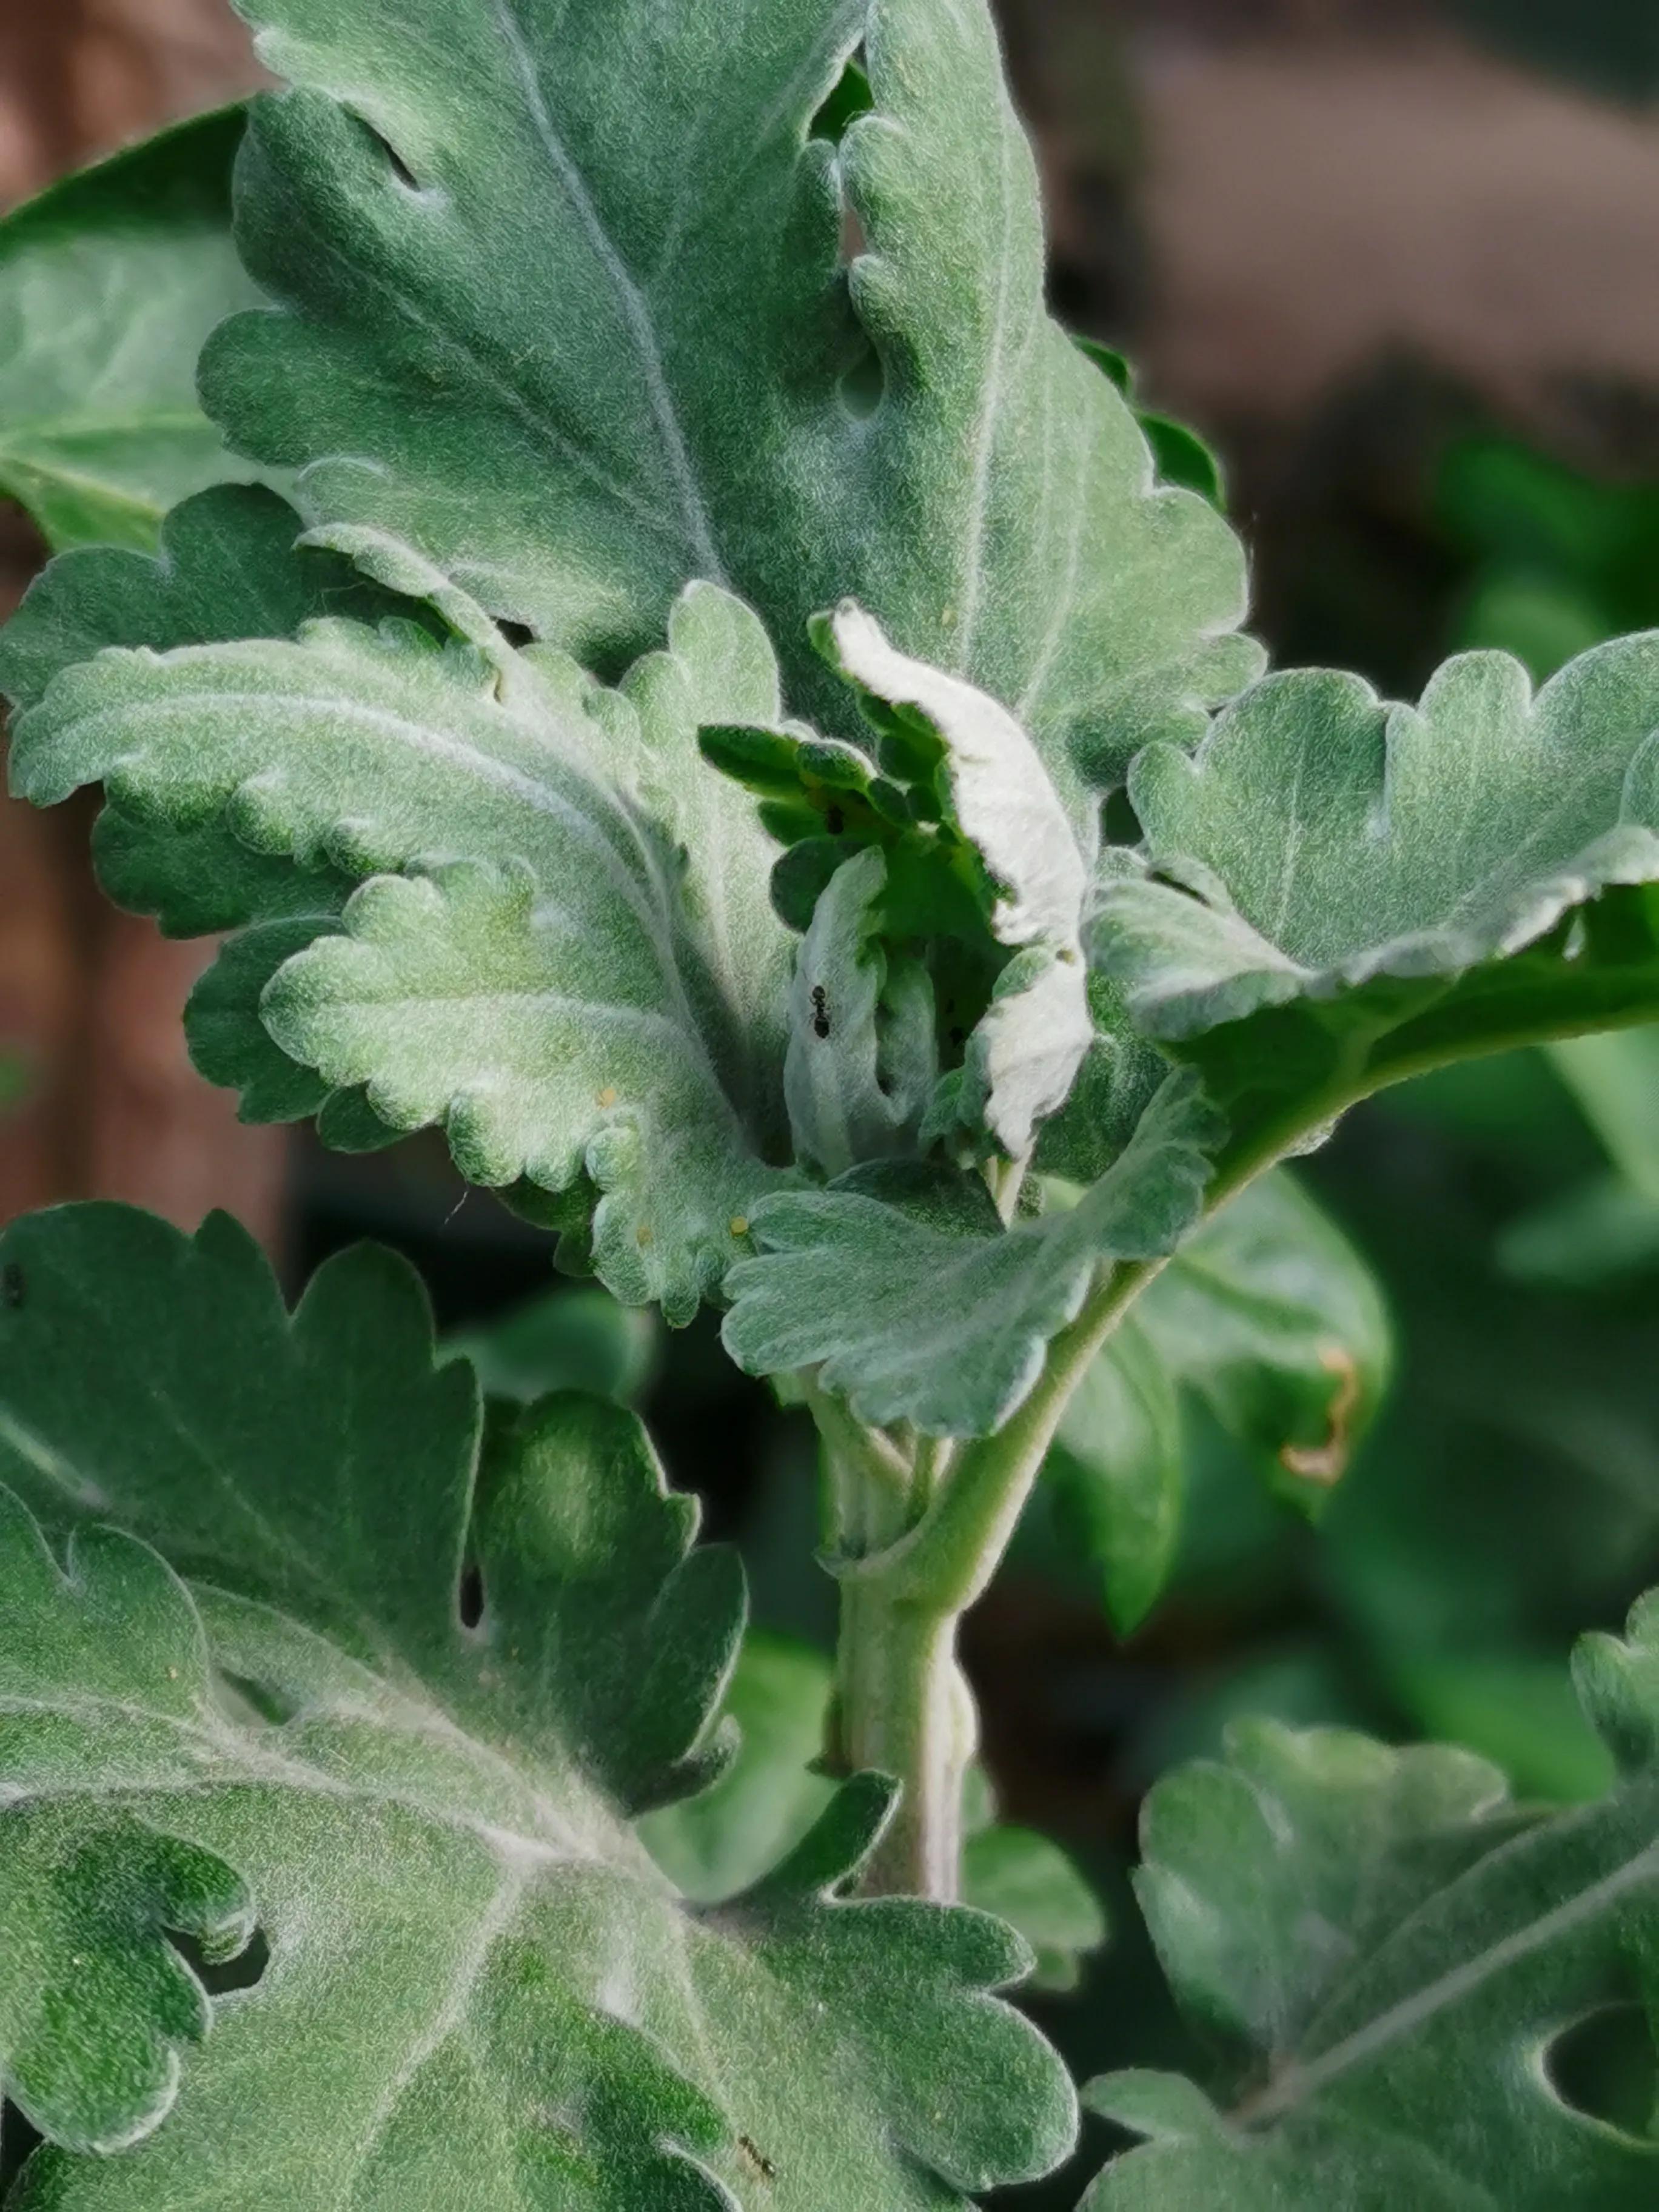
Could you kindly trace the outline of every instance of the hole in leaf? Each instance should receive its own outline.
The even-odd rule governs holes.
[[[245,1707],[259,1720],[273,1726],[283,1726],[294,1718],[299,1710],[298,1701],[285,1695],[270,1683],[222,1670],[217,1679],[234,1710]]]
[[[1558,2036],[1547,2054],[1546,2070],[1553,2087],[1564,2103],[1593,2118],[1638,2138],[1647,2138],[1659,2109],[1659,2062],[1644,2007],[1631,2000],[1606,2005],[1575,2021]]]
[[[210,1996],[216,1997],[255,1987],[263,1978],[270,1960],[270,1944],[262,1929],[256,1929],[249,1942],[239,1954],[229,1960],[207,1959],[196,1938],[174,1932],[169,1940]]]
[[[20,2173],[29,2155],[43,2139],[15,2106],[8,2100],[0,2106],[0,2196],[3,2194]]]
[[[851,124],[860,116],[874,110],[874,99],[861,46],[849,58],[840,78],[813,118],[810,136],[839,145]]]
[[[356,115],[353,118],[361,127],[368,139],[380,151],[397,181],[406,190],[413,193],[419,193],[422,188],[418,179],[398,150],[380,129],[366,117]]]
[[[885,389],[884,374],[880,360],[873,345],[869,345],[842,376],[840,386],[842,400],[848,413],[863,421],[873,416],[881,404]]]
[[[463,1569],[458,1592],[458,1609],[461,1625],[468,1631],[477,1630],[483,1620],[484,1607],[484,1590],[481,1570],[476,1563],[469,1562]]]
[[[496,625],[504,639],[515,649],[520,649],[534,641],[535,633],[528,624],[505,619],[498,619]]]
[[[1103,829],[1107,842],[1113,846],[1134,847],[1142,843],[1143,830],[1127,789],[1121,787],[1109,793],[1103,809]]]

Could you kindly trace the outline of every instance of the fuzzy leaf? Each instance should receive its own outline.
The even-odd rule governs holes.
[[[755,1208],[750,1224],[762,1255],[732,1269],[724,1341],[739,1366],[763,1375],[817,1367],[823,1388],[843,1395],[861,1419],[878,1426],[907,1419],[929,1435],[989,1434],[1007,1419],[1036,1384],[1048,1342],[1076,1316],[1103,1267],[1167,1254],[1192,1224],[1201,1203],[1218,1127],[1209,1106],[1177,1077],[1153,1106],[1118,1162],[1071,1212],[1020,1224],[1006,1234],[981,1183],[908,1164],[860,1170],[827,1190],[778,1193]]]
[[[1264,1723],[1236,1728],[1224,1761],[1182,1770],[1155,1787],[1145,1813],[1141,1897],[1164,1964],[1185,2006],[1223,2045],[1230,2111],[1174,2077],[1129,2075],[1093,2085],[1090,2101],[1152,2141],[1113,2164],[1085,2201],[1088,2212],[1176,2212],[1212,2203],[1283,2212],[1376,2212],[1408,2203],[1426,2212],[1547,2212],[1579,2204],[1619,2212],[1650,2204],[1659,2172],[1659,2143],[1578,2108],[1554,2077],[1555,2046],[1589,2018],[1632,2001],[1651,2019],[1659,1983],[1659,1603],[1650,1598],[1632,1614],[1627,1644],[1593,1636],[1581,1644],[1576,1668],[1584,1705],[1621,1761],[1619,1780],[1597,1802],[1545,1820],[1517,1814],[1496,1770],[1469,1753],[1430,1747],[1398,1751],[1335,1730],[1299,1735]]]
[[[246,1889],[233,1870],[197,1845],[159,1832],[125,1801],[123,1767],[143,1770],[146,1728],[158,1737],[195,1719],[204,1639],[187,1594],[156,1557],[105,1529],[79,1534],[61,1574],[27,1511],[9,1492],[0,1491],[0,1558],[5,1565],[6,1603],[0,1615],[0,1715],[4,1715],[5,1778],[0,1784],[0,1828],[5,1838],[0,1905],[6,1965],[0,1972],[0,2081],[37,2126],[74,2149],[111,2152],[149,2131],[173,2100],[183,2046],[200,2041],[210,2017],[203,1990],[167,1941],[168,1933],[198,1937],[210,1957],[235,1957],[253,1933]],[[77,1702],[88,1715],[102,1700],[137,1709],[125,1746],[99,1768],[95,1721],[75,1715]],[[60,1795],[31,1784],[54,1753],[70,1787]],[[63,1684],[64,1705],[55,1715],[27,1698],[33,1683]],[[72,2022],[95,2016],[95,2033],[76,2038]]]
[[[240,109],[198,118],[57,185],[0,221],[0,491],[25,507],[54,549],[98,541],[150,546],[168,507],[207,483],[256,471],[231,453],[198,404],[193,383],[198,353],[215,322],[258,297],[237,261],[230,240],[230,168],[244,121]]]
[[[1094,1035],[1065,1108],[1042,1127],[1035,1163],[1039,1173],[1085,1186],[1100,1178],[1120,1152],[1171,1069],[1170,1060],[1140,1036],[1128,1022],[1120,990],[1094,971],[1089,977],[1088,992]]]
[[[708,1790],[647,1814],[638,1825],[647,1847],[684,1894],[699,1902],[719,1904],[758,1882],[803,1842],[833,1802],[837,1786],[822,1770],[833,1682],[832,1663],[822,1651],[780,1636],[750,1631],[728,1688],[725,1711],[738,1730],[736,1753],[728,1768]]]
[[[272,1125],[319,1115],[332,1095],[332,1086],[314,1067],[289,1059],[266,1029],[259,1013],[265,990],[287,962],[339,927],[338,908],[276,919],[244,930],[228,943],[193,988],[185,1009],[185,1032],[192,1063],[207,1079],[240,1091],[239,1116],[247,1122]]]
[[[206,402],[240,449],[301,466],[311,519],[377,527],[412,545],[490,610],[610,670],[653,643],[687,580],[724,581],[757,607],[785,653],[792,706],[819,720],[847,712],[805,645],[808,617],[849,591],[878,611],[904,649],[965,676],[1018,710],[1067,784],[1113,781],[1144,738],[1193,734],[1194,702],[1231,696],[1260,660],[1231,631],[1244,611],[1240,550],[1221,519],[1193,493],[1155,489],[1148,449],[1121,398],[1046,316],[1036,168],[1007,98],[988,9],[972,0],[693,0],[668,12],[639,0],[599,14],[540,0],[432,0],[416,38],[398,0],[242,0],[266,64],[300,89],[256,106],[239,181],[238,240],[278,312],[239,318],[216,336],[203,364]],[[861,43],[871,103],[830,143],[812,125]],[[843,267],[849,213],[864,244]]]
[[[1016,956],[999,977],[989,1006],[968,1041],[959,1094],[951,1116],[985,1128],[1009,1158],[1029,1158],[1039,1124],[1063,1107],[1093,1037],[1080,936],[1087,871],[1064,806],[1031,741],[1011,714],[973,686],[896,652],[876,621],[848,603],[819,632],[821,644],[888,737],[887,748],[915,751],[919,736],[932,735],[940,750],[935,780],[945,815],[975,854],[990,890],[990,933]],[[896,777],[898,763],[884,763]]]
[[[64,2212],[240,2211],[276,2185],[296,2205],[520,2204],[559,2211],[935,2211],[1054,2163],[1071,2141],[1075,2108],[1061,2069],[1031,2029],[988,1993],[1030,1964],[1019,1939],[981,1914],[905,1901],[848,1905],[833,1894],[878,1828],[891,1792],[866,1778],[845,1786],[791,1860],[724,1911],[693,1911],[643,1856],[623,1815],[706,1778],[720,1746],[708,1731],[742,1625],[741,1577],[728,1554],[690,1549],[696,1509],[669,1493],[637,1422],[598,1400],[553,1397],[498,1434],[480,1468],[477,1386],[465,1362],[437,1369],[421,1289],[403,1264],[367,1249],[329,1263],[290,1319],[250,1241],[216,1217],[193,1239],[121,1208],[76,1207],[13,1227],[1,1244],[10,1291],[0,1325],[0,1469],[52,1525],[94,1515],[134,1533],[82,1534],[65,1578],[18,1506],[0,1508],[0,2076],[51,2136],[19,2184],[18,2202]],[[210,1957],[239,1948],[256,1922],[270,1958],[248,1989],[210,2001],[162,1931],[192,1933]],[[473,1562],[483,1594],[476,1626],[462,1617],[463,1565]],[[186,1589],[139,1537],[161,1541],[197,1579]],[[78,2149],[138,2139],[119,2156],[85,2159]]]
[[[328,1093],[364,1091],[374,1115],[394,1131],[443,1122],[464,1172],[495,1187],[527,1180],[556,1194],[589,1176],[600,1191],[594,1242],[600,1275],[618,1294],[687,1319],[740,1246],[749,1200],[773,1178],[756,1157],[779,1120],[777,1048],[758,1009],[782,1001],[789,939],[754,889],[770,863],[768,840],[702,765],[695,731],[717,696],[737,710],[777,713],[776,678],[751,616],[708,587],[694,587],[678,609],[668,652],[641,665],[623,695],[600,692],[559,655],[437,642],[410,623],[313,623],[297,642],[258,641],[155,653],[115,652],[65,672],[15,729],[11,767],[15,787],[44,804],[100,780],[124,815],[194,833],[220,823],[258,854],[361,880],[338,927],[303,951],[304,921],[287,920],[232,950],[196,1001],[191,1028],[211,1073],[252,1088],[253,1112],[308,1112]],[[466,849],[497,854],[499,867],[444,860]],[[420,878],[376,874],[422,863],[437,872]]]
[[[392,611],[418,612],[373,584],[340,554],[295,545],[300,520],[285,501],[262,487],[216,486],[185,501],[164,519],[156,556],[101,545],[64,553],[33,583],[20,611],[0,635],[0,689],[22,710],[40,703],[53,678],[110,646],[155,650],[268,635],[285,636],[325,613],[369,620]],[[100,883],[119,905],[155,916],[167,934],[188,937],[254,923],[199,981],[185,1015],[191,1057],[208,1079],[240,1089],[242,1119],[272,1122],[328,1113],[330,1087],[281,1052],[258,1019],[258,996],[276,966],[337,925],[353,878],[325,861],[303,868],[282,854],[258,853],[235,836],[221,813],[179,827],[164,816],[132,813],[109,804],[95,822],[92,845]]]
[[[372,1110],[394,1130],[444,1126],[457,1165],[471,1182],[503,1189],[522,1180],[557,1194],[587,1175],[602,1194],[593,1215],[593,1263],[602,1282],[627,1304],[659,1301],[671,1324],[688,1321],[744,1243],[754,1199],[777,1178],[754,1157],[688,1011],[672,968],[639,940],[632,974],[592,923],[576,939],[567,915],[541,905],[527,870],[506,875],[459,862],[427,878],[374,878],[354,896],[343,915],[346,934],[325,938],[285,963],[263,990],[260,1018],[283,1053],[318,1072],[331,1091],[366,1085]],[[617,896],[595,871],[599,896]]]
[[[881,850],[872,846],[843,862],[823,891],[798,953],[790,999],[790,1033],[784,1080],[796,1156],[832,1178],[864,1162],[912,1150],[937,1079],[933,992],[926,971],[915,963],[889,959],[879,943],[880,906],[888,876]]]
[[[54,676],[109,647],[170,648],[252,637],[292,635],[306,621],[330,613],[371,619],[392,609],[393,602],[342,556],[295,546],[301,525],[293,508],[274,492],[258,486],[221,486],[184,500],[162,520],[155,554],[98,544],[62,554],[33,582],[18,611],[0,633],[0,689],[19,711],[37,705]]]
[[[1356,679],[1304,671],[1268,678],[1222,716],[1194,760],[1160,745],[1137,763],[1131,791],[1159,881],[1128,876],[1107,882],[1099,896],[1093,956],[1127,988],[1131,1013],[1146,1031],[1195,1066],[1234,1123],[1236,1158],[1296,1144],[1366,1092],[1446,1059],[1641,1018],[1659,1004],[1659,635],[1598,647],[1533,696],[1521,665],[1500,654],[1467,654],[1441,670],[1417,708],[1384,707]]]
[[[726,1711],[742,1730],[737,1753],[727,1771],[706,1792],[645,1816],[639,1829],[653,1855],[688,1896],[709,1902],[723,1901],[758,1881],[806,1838],[836,1795],[821,1765],[830,1721],[834,1669],[826,1654],[784,1638],[750,1632],[728,1692]],[[1103,1944],[1108,1929],[1100,1904],[1066,1855],[1046,1838],[1027,1830],[997,1824],[988,1801],[964,1846],[962,1892],[965,1903],[1005,1919],[1030,1942],[1037,1957],[1033,1985],[1052,1990],[1075,1987],[1084,1956]]]
[[[263,488],[222,486],[186,499],[165,518],[156,556],[100,545],[63,554],[33,583],[18,612],[0,635],[0,689],[20,711],[39,704],[53,678],[111,646],[169,649],[258,635],[289,635],[309,619],[331,613],[372,620],[398,605],[338,555],[295,547],[298,518],[286,502]],[[313,915],[320,929],[344,902],[352,880],[328,866],[303,870],[279,854],[257,854],[212,816],[182,830],[163,818],[134,816],[112,805],[95,823],[93,846],[101,882],[118,903],[155,916],[168,934],[190,937],[253,921]],[[222,976],[214,990],[222,1002],[230,978]],[[290,950],[306,940],[290,933]]]
[[[1065,1106],[1079,1069],[1097,1042],[1080,936],[1087,872],[1077,836],[1044,763],[1023,728],[993,699],[956,678],[896,653],[872,618],[850,601],[812,626],[820,651],[857,691],[879,755],[801,726],[705,726],[699,741],[710,761],[760,799],[762,820],[787,844],[771,879],[775,908],[808,939],[798,963],[792,1058],[798,1091],[797,1148],[835,1173],[890,1152],[924,1072],[923,1030],[950,1070],[933,1091],[919,1133],[924,1140],[964,1135],[973,1149],[1029,1158],[1040,1126]],[[882,1067],[874,1018],[884,994],[888,1029],[916,1042],[899,1054],[903,1074]]]

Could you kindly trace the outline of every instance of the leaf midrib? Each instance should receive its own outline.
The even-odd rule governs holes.
[[[1398,2002],[1310,2061],[1294,2061],[1232,2116],[1242,2124],[1260,2124],[1280,2118],[1336,2080],[1405,2037],[1515,1963],[1595,1917],[1627,1892],[1659,1877],[1659,1839],[1645,1844],[1622,1864],[1565,1903],[1518,1928]],[[1507,1855],[1502,1849],[1472,1871],[1478,1876]],[[1396,1942],[1419,1916],[1413,1914],[1389,1940]],[[1510,1849],[1524,1849],[1532,1838],[1522,1838]],[[1437,1895],[1420,1909],[1426,1912],[1440,1901]]]
[[[27,458],[29,437],[76,436],[103,434],[137,435],[148,431],[199,431],[210,436],[216,444],[222,443],[218,429],[199,409],[159,408],[153,410],[121,413],[77,412],[41,416],[12,416],[6,431],[0,434],[0,459],[11,453]]]
[[[213,1726],[205,1711],[185,1716],[102,1692],[30,1696],[0,1689],[0,1715],[35,1715],[84,1724],[107,1717],[163,1730],[220,1763],[218,1771],[100,1784],[79,1779],[61,1784],[21,1786],[0,1798],[0,1821],[9,1813],[34,1805],[82,1802],[113,1803],[202,1797],[276,1788],[345,1804],[392,1807],[440,1827],[474,1837],[501,1861],[532,1861],[545,1867],[605,1865],[631,1874],[654,1866],[647,1857],[611,1860],[579,1842],[563,1820],[548,1816],[547,1826],[565,1838],[564,1845],[492,1820],[461,1805],[375,1780],[343,1778],[281,1749],[273,1741],[229,1723]],[[307,1720],[341,1723],[352,1718],[374,1722],[379,1734],[393,1741],[445,1741],[478,1755],[533,1797],[539,1814],[553,1815],[548,1799],[526,1773],[434,1707],[441,1727],[430,1732],[368,1712],[329,1708],[307,1713]]]
[[[672,393],[647,300],[606,228],[580,169],[555,127],[542,88],[539,74],[511,0],[492,0],[492,11],[521,88],[532,125],[599,264],[611,284],[640,362],[658,434],[680,499],[687,544],[706,568],[701,572],[707,580],[723,585],[728,580],[713,537],[710,518]]]
[[[251,715],[357,723],[416,757],[435,757],[452,769],[506,793],[596,850],[608,882],[653,944],[663,976],[678,978],[678,964],[661,927],[664,918],[649,902],[599,819],[514,763],[500,759],[475,743],[450,737],[398,711],[351,697],[274,690],[210,689],[116,704],[74,718],[73,729],[99,738],[159,722],[165,728],[176,721],[181,711],[242,708]],[[558,756],[588,790],[623,818],[637,842],[637,827],[617,795],[562,753]],[[302,785],[294,785],[294,818],[302,811],[322,813]],[[233,792],[255,779],[256,771],[233,763]],[[99,773],[106,779],[135,757],[131,752],[113,756]],[[184,653],[211,658],[221,649],[212,645],[185,648]],[[363,872],[398,872],[417,857],[412,854],[381,870]],[[519,723],[514,727],[547,744],[547,735]]]

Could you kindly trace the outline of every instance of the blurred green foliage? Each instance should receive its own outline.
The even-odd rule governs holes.
[[[1612,98],[1639,102],[1659,90],[1659,15],[1650,0],[1453,0],[1455,11],[1468,27],[1528,63],[1559,73]]]

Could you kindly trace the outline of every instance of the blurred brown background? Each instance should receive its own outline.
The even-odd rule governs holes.
[[[280,1134],[238,1127],[233,1101],[197,1079],[185,1054],[179,1017],[184,1000],[205,957],[202,945],[165,944],[149,924],[110,910],[93,884],[85,848],[90,811],[82,806],[51,814],[0,802],[0,1047],[18,1057],[26,1095],[7,1120],[0,1155],[0,1217],[70,1196],[106,1195],[146,1204],[190,1226],[214,1204],[231,1206],[272,1245],[280,1242],[286,1147]],[[11,205],[60,174],[169,120],[230,98],[257,80],[244,30],[216,0],[0,0],[0,205]],[[41,555],[22,518],[0,500],[0,615],[9,611]]]
[[[1403,686],[1438,655],[1432,555],[1405,509],[1412,472],[1437,422],[1480,408],[1585,465],[1643,470],[1653,460],[1659,361],[1659,136],[1644,104],[1659,78],[1659,13],[1648,0],[1001,0],[1020,95],[1038,134],[1054,213],[1056,305],[1073,322],[1131,347],[1152,401],[1199,424],[1224,451],[1238,515],[1259,554],[1259,620],[1283,658],[1341,657]],[[24,1059],[30,1087],[0,1149],[0,1213],[88,1192],[138,1199],[190,1223],[211,1202],[228,1203],[279,1242],[288,1150],[281,1137],[241,1129],[185,1061],[177,1011],[204,955],[106,910],[89,887],[84,817],[0,808],[0,1041]],[[11,204],[69,167],[258,81],[245,33],[217,0],[0,0],[0,204]],[[0,507],[0,605],[21,590],[39,553],[21,519]]]

